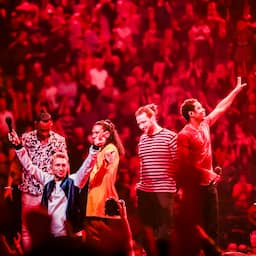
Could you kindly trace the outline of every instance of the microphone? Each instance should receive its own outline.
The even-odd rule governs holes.
[[[12,130],[12,118],[10,117],[6,117],[5,121],[8,126],[9,130],[10,133]]]
[[[210,183],[210,185],[215,185],[219,183],[220,179],[219,177],[222,175],[222,168],[220,166],[217,166],[214,168],[214,172],[218,175],[217,179],[216,176]]]

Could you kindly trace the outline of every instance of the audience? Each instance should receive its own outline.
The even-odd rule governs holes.
[[[250,182],[250,199],[245,198],[244,206],[249,207],[255,196],[256,133],[254,128],[256,108],[255,104],[256,92],[255,88],[256,18],[254,1],[234,1],[228,2],[217,0],[191,1],[163,1],[159,0],[129,1],[107,1],[93,0],[59,1],[51,0],[45,1],[19,0],[9,3],[2,1],[0,9],[0,23],[3,27],[0,46],[0,108],[1,150],[0,187],[5,187],[11,167],[11,159],[6,137],[8,131],[5,120],[7,114],[13,119],[13,126],[18,126],[21,132],[31,130],[32,122],[41,108],[46,109],[52,114],[56,127],[72,146],[69,154],[71,165],[76,167],[83,159],[82,149],[86,144],[90,126],[98,119],[111,119],[123,133],[127,154],[126,158],[120,160],[122,171],[116,185],[124,197],[132,196],[138,173],[136,166],[136,142],[138,138],[133,112],[142,104],[154,102],[162,109],[160,119],[163,125],[178,131],[184,125],[177,111],[180,104],[188,95],[196,98],[203,102],[205,97],[210,99],[206,107],[208,113],[229,89],[235,77],[239,75],[248,82],[248,88],[222,122],[226,122],[224,132],[221,122],[212,128],[212,144],[215,165],[220,165],[223,169],[223,179],[219,185],[220,203],[226,203],[225,207],[221,207],[220,215],[222,240],[220,244],[224,247],[231,242],[233,223],[229,221],[232,217],[232,195],[236,198],[241,195],[234,186],[240,175]],[[135,205],[127,202],[128,218]],[[134,232],[138,228],[131,225]],[[249,236],[248,230],[243,230]]]

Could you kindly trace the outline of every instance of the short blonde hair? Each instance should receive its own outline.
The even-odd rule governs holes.
[[[55,152],[52,156],[52,160],[55,160],[57,158],[62,158],[67,160],[68,162],[69,160],[68,155],[67,154],[60,151],[59,152]]]
[[[56,152],[52,155],[52,165],[56,158],[66,159],[66,160],[68,164],[68,174],[70,174],[70,169],[69,158],[67,154],[60,151]]]

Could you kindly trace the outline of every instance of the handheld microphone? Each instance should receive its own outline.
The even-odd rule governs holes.
[[[12,118],[10,117],[6,117],[5,121],[8,126],[9,130],[10,133],[12,130]]]
[[[216,166],[214,169],[214,171],[218,176],[218,178],[213,178],[215,179],[211,181],[210,184],[211,185],[216,185],[218,182],[219,184],[220,178],[219,178],[222,174],[222,168],[220,166]]]

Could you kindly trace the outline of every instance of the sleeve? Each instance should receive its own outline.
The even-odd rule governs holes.
[[[75,173],[74,178],[75,185],[79,187],[79,188],[83,188],[85,185],[94,166],[96,162],[97,157],[99,150],[93,149],[93,147],[91,146],[87,157],[82,164],[78,171]]]
[[[67,146],[65,138],[63,136],[62,141],[60,147],[60,151],[65,152],[63,153],[67,153]]]
[[[24,168],[25,169],[32,175],[42,184],[44,185],[45,184],[49,181],[53,179],[53,175],[51,175],[40,170],[37,166],[33,165],[33,164],[25,148],[24,147],[20,148],[22,149],[16,150],[17,157],[18,155],[19,160]]]
[[[179,133],[177,137],[177,158],[179,165],[180,165],[185,162],[182,160],[187,160],[189,157],[189,141],[187,136],[183,134]]]
[[[184,181],[186,180],[186,176],[187,170],[189,167],[189,160],[188,162],[189,156],[189,142],[187,136],[186,136],[183,134],[179,133],[177,137],[177,172],[176,174],[177,184],[179,187],[184,185]]]
[[[187,188],[191,188],[192,184],[194,186],[199,185],[202,175],[202,170],[197,168],[195,160],[191,155],[190,137],[186,134],[180,134],[178,135],[177,146],[177,182],[179,187]]]
[[[177,134],[173,134],[169,142],[169,149],[171,154],[171,158],[174,160],[176,160],[177,156]]]
[[[175,133],[173,133],[170,139],[169,144],[169,149],[171,157],[171,175],[176,176],[177,162],[177,134]]]

